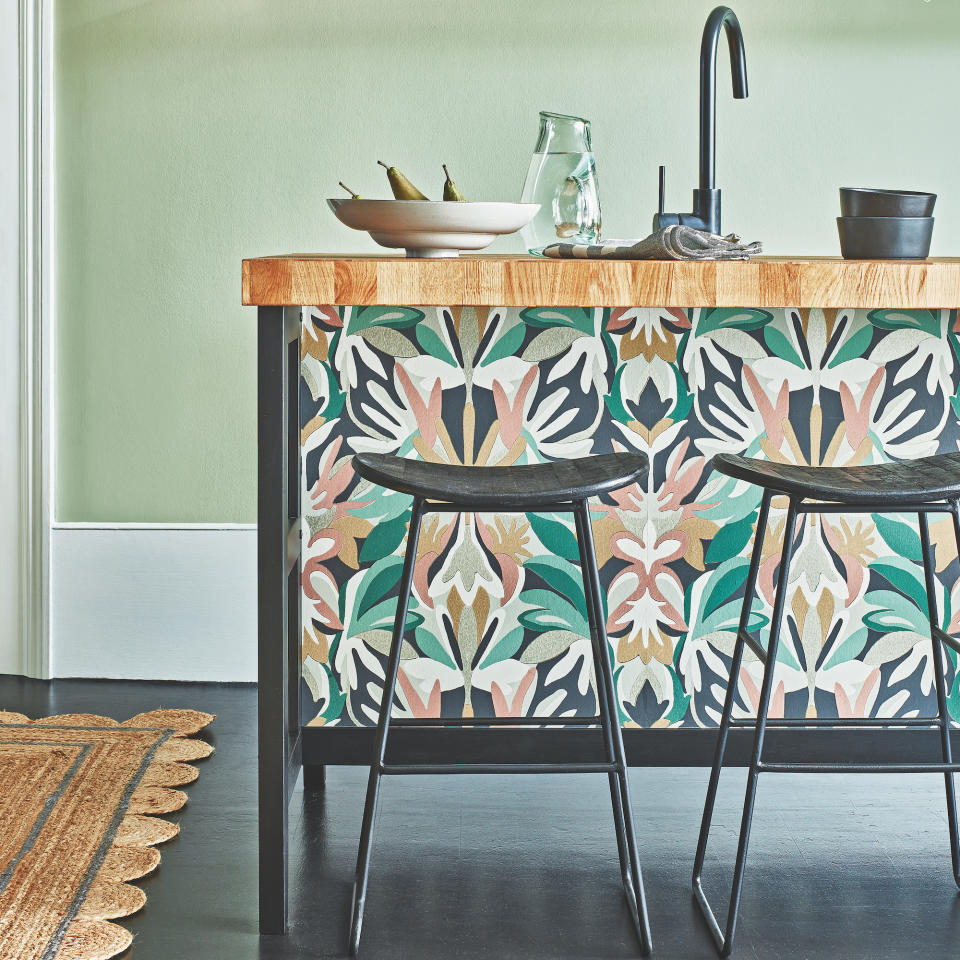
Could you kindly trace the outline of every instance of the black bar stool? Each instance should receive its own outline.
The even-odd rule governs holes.
[[[712,466],[721,473],[764,487],[712,770],[705,803],[693,875],[694,894],[722,957],[730,955],[736,926],[757,781],[759,772],[942,772],[944,776],[954,879],[960,887],[960,854],[953,774],[960,766],[952,760],[950,739],[950,720],[946,700],[943,653],[944,644],[960,653],[960,642],[939,628],[927,513],[944,511],[952,515],[955,536],[960,549],[960,454],[946,454],[909,461],[850,467],[813,467],[789,465],[723,454],[713,457]],[[938,713],[937,718],[907,718],[899,720],[881,718],[766,720],[770,699],[798,513],[911,512],[918,513],[933,656]],[[776,763],[762,759],[765,728],[769,727],[897,727],[928,726],[940,730],[942,763]],[[720,925],[702,889],[702,869],[729,727],[755,724],[755,736],[749,768],[733,881],[725,929]],[[787,495],[789,502],[769,638],[765,649],[747,629],[772,496]],[[749,647],[765,665],[756,720],[731,720],[731,716],[744,647]]]
[[[621,488],[647,476],[648,462],[645,455],[620,453],[532,465],[501,467],[467,467],[431,463],[378,454],[356,454],[352,464],[361,478],[414,497],[400,584],[400,593],[386,672],[363,816],[353,896],[350,951],[358,951],[367,887],[374,820],[381,777],[388,774],[513,773],[604,773],[608,775],[623,885],[643,954],[651,950],[650,931],[630,804],[626,763],[604,623],[600,583],[587,505],[588,498]],[[503,718],[501,724],[538,726],[600,724],[607,756],[604,762],[535,763],[397,764],[386,761],[386,743],[391,725],[424,726],[426,722],[415,718],[390,721],[421,520],[425,512],[569,512],[575,517],[594,660],[599,716],[587,718]],[[429,726],[495,726],[498,718],[435,718]]]

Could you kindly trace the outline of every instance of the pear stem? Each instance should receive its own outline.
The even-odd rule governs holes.
[[[442,164],[442,168],[444,171],[447,180],[449,181],[451,178],[446,164]]]
[[[359,194],[357,193],[340,180],[337,184],[349,193],[351,194],[352,198],[358,198]]]
[[[377,163],[387,169],[389,169],[388,165],[382,161],[378,160]]]

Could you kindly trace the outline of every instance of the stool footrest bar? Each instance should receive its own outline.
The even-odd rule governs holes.
[[[617,763],[589,762],[583,763],[532,764],[528,763],[478,763],[450,764],[444,763],[384,764],[380,765],[380,772],[385,775],[450,774],[558,774],[581,773],[605,773],[618,772]]]
[[[919,500],[893,504],[879,501],[854,503],[809,501],[801,502],[797,507],[798,513],[829,514],[879,513],[888,514],[927,512],[950,512],[952,508],[949,502]]]
[[[933,728],[938,727],[940,722],[938,718],[780,718],[767,720],[766,728],[846,728],[903,727],[924,727]],[[730,726],[740,728],[754,728],[758,722],[756,717],[731,719]]]
[[[416,727],[467,728],[477,726],[583,726],[598,725],[602,722],[600,716],[592,717],[572,716],[574,717],[485,717],[463,718],[400,718],[391,720],[390,726]]]
[[[824,763],[812,762],[759,762],[757,769],[761,772],[808,773],[947,773],[960,772],[960,762],[948,763],[940,762],[918,763],[859,763],[837,762]]]
[[[766,663],[767,655],[766,651],[751,633],[745,630],[740,630],[738,633],[740,638],[749,648],[762,663]]]

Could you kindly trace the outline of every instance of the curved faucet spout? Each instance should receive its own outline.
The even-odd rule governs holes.
[[[716,72],[717,50],[721,28],[725,28],[729,49],[734,99],[742,99],[748,96],[745,50],[742,32],[737,16],[730,7],[720,6],[711,11],[704,28],[700,56],[700,127],[699,186],[702,191],[714,189],[716,184],[715,164],[716,130]]]
[[[693,208],[691,213],[665,213],[665,169],[660,167],[660,202],[653,220],[654,232],[670,225],[682,224],[714,234],[721,233],[720,189],[716,187],[715,168],[716,142],[716,61],[721,28],[726,32],[730,55],[734,98],[742,99],[748,96],[745,52],[741,28],[737,17],[729,7],[719,6],[711,12],[704,28],[700,53],[699,187],[693,190]]]

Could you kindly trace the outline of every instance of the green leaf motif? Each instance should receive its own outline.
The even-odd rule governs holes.
[[[554,554],[569,560],[578,560],[580,555],[575,535],[566,525],[545,514],[526,514],[527,518],[534,533],[549,553]]]
[[[674,422],[687,419],[693,403],[693,394],[687,389],[687,383],[682,374],[679,364],[675,363],[670,365],[675,378],[677,389],[677,401],[670,413],[670,417]]]
[[[423,656],[456,670],[455,663],[432,630],[418,626],[415,632],[416,644]]]
[[[524,630],[522,626],[517,626],[498,639],[491,647],[481,663],[481,668],[485,668],[497,663],[511,658],[519,649],[524,639]]]
[[[520,600],[529,604],[532,608],[521,613],[518,619],[523,626],[538,632],[565,629],[580,636],[587,636],[589,632],[586,619],[566,598],[546,590],[532,590],[523,592],[520,596]]]
[[[826,670],[859,657],[863,650],[868,638],[868,632],[866,627],[860,627],[852,632],[848,637],[833,650],[821,669]]]
[[[524,566],[524,571],[534,573],[560,595],[572,601],[581,613],[586,617],[586,605],[583,585],[579,567],[566,560],[556,556],[542,556],[527,560]]]
[[[705,593],[703,601],[703,617],[704,621],[712,613],[731,600],[743,586],[749,564],[749,560],[738,558],[726,561],[719,567],[711,584]]]
[[[365,573],[357,592],[355,600],[355,607],[357,615],[361,617],[383,598],[399,581],[403,561],[401,557],[387,556],[373,563]]]
[[[586,333],[594,333],[592,308],[545,307],[521,309],[520,316],[528,325],[542,327],[572,327]]]
[[[417,340],[424,354],[431,356],[451,366],[457,366],[456,360],[447,348],[440,336],[430,327],[424,323],[420,323],[415,327]]]
[[[326,706],[320,714],[323,719],[328,721],[339,717],[344,707],[346,700],[346,694],[341,691],[333,672],[328,664],[324,664],[323,668],[327,675],[328,681],[328,688],[330,692],[330,700]]]
[[[904,522],[894,519],[888,515],[874,514],[872,516],[879,534],[896,555],[920,562],[922,557],[919,535],[911,526]]]
[[[521,322],[513,325],[494,342],[483,358],[480,365],[485,366],[505,358],[516,355],[525,337],[525,325]]]
[[[920,571],[920,566],[902,557],[885,557],[870,563],[870,571],[879,573],[897,590],[903,593],[913,601],[915,605],[921,609],[925,609],[927,605],[925,584]]]
[[[395,619],[398,597],[389,597],[374,604],[365,611],[363,615],[357,616],[352,624],[354,635],[360,635],[366,632],[381,629],[388,629],[392,631]],[[404,630],[414,629],[424,623],[424,617],[412,610],[408,610]]]
[[[873,336],[873,331],[870,326],[864,325],[844,342],[836,352],[828,364],[828,368],[834,368],[847,361],[864,357],[867,353],[871,344]]]
[[[734,328],[742,330],[754,330],[766,326],[773,318],[773,314],[768,311],[756,309],[724,308],[703,308],[700,313],[696,329],[696,334],[701,335],[724,328]]]
[[[373,562],[393,554],[402,542],[406,534],[409,517],[409,512],[404,512],[401,516],[389,522],[375,525],[362,544],[359,554],[359,560],[363,563]]]
[[[673,703],[670,709],[662,719],[671,725],[682,720],[686,713],[691,699],[690,695],[685,693],[682,683],[677,672],[672,671],[670,677],[672,681],[673,691]]]
[[[940,336],[941,330],[939,311],[935,310],[878,309],[870,311],[867,315],[867,319],[876,327],[887,330],[905,329],[918,329],[931,336]]]
[[[626,365],[621,365],[616,371],[610,391],[605,395],[604,400],[606,406],[615,420],[624,423],[629,422],[632,418],[624,406],[622,400],[622,381],[623,375],[626,369]]]
[[[778,328],[768,326],[763,333],[764,341],[770,353],[800,368],[805,366],[804,362],[786,336]]]
[[[393,307],[372,306],[354,308],[348,322],[348,333],[354,334],[371,327],[378,326],[397,328],[404,328],[413,326],[423,320],[425,315],[423,311],[407,307]]]
[[[865,599],[874,609],[864,615],[863,622],[867,627],[881,632],[900,631],[906,630],[929,635],[929,626],[926,613],[910,600],[898,593],[891,591],[879,590],[867,593]]]
[[[707,548],[706,557],[707,563],[719,563],[728,559],[739,556],[750,541],[753,533],[753,527],[758,515],[756,511],[746,517],[734,523],[729,523],[720,527]]]

